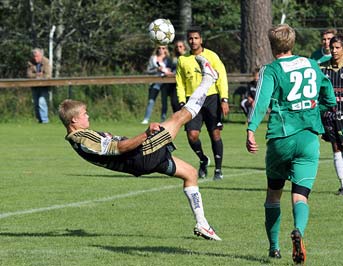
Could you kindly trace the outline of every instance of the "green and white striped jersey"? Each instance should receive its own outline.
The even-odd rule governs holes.
[[[285,137],[292,135],[302,130],[308,129],[319,134],[323,133],[324,131],[321,121],[320,112],[336,105],[336,101],[333,89],[330,81],[321,71],[316,61],[303,57],[292,55],[293,56],[282,57],[262,67],[259,73],[259,81],[257,85],[257,89],[254,108],[249,116],[248,123],[248,130],[255,131],[266,114],[269,107],[270,111],[266,139]]]

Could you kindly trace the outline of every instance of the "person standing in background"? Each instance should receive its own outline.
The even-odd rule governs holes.
[[[49,63],[48,58],[44,57],[44,53],[43,49],[36,48],[32,50],[32,57],[28,63],[27,70],[27,77],[34,79],[46,79],[51,78],[52,73],[52,69]],[[44,124],[49,122],[48,112],[49,92],[49,87],[32,87],[32,95],[34,107],[35,115],[39,123],[43,123]]]
[[[257,83],[259,78],[259,67],[257,67],[253,72],[253,79],[252,81],[248,83],[246,90],[245,96],[243,100],[242,100],[240,104],[243,111],[246,116],[248,116],[249,113],[252,108],[253,108],[254,104],[254,99],[255,99]]]
[[[228,83],[226,70],[224,65],[216,53],[202,46],[203,42],[200,27],[193,27],[187,31],[187,40],[191,51],[179,57],[177,64],[176,74],[177,92],[179,102],[182,107],[201,81],[201,72],[195,59],[195,55],[201,55],[209,61],[215,71],[219,72],[219,79],[212,85],[207,94],[207,97],[201,110],[197,116],[185,125],[188,141],[192,149],[200,160],[200,164],[198,172],[199,178],[206,178],[208,173],[207,168],[210,163],[209,157],[204,154],[201,141],[199,137],[201,128],[204,122],[211,140],[211,144],[215,162],[214,180],[219,180],[223,179],[222,167],[223,151],[223,145],[221,137],[221,131],[223,127],[222,120],[222,115],[227,115],[229,111],[228,94]]]
[[[162,101],[164,101],[165,102],[161,105],[167,106],[168,97],[170,97],[170,100],[172,108],[173,113],[174,113],[180,109],[180,106],[178,100],[176,88],[176,83],[168,83],[163,85],[161,89],[162,95]],[[172,62],[172,71],[174,75],[176,71],[177,61],[180,56],[185,54],[187,52],[187,48],[186,44],[183,40],[179,40],[175,42],[174,47]]]
[[[154,51],[153,55],[150,57],[147,68],[147,73],[151,75],[162,76],[166,76],[173,75],[172,70],[172,62],[169,56],[168,46],[157,46]],[[144,118],[141,124],[148,124],[150,119],[155,102],[161,88],[164,85],[168,86],[168,84],[154,83],[149,86],[148,102],[145,113]],[[166,101],[162,100],[162,104],[161,121],[165,121],[167,110]]]
[[[332,38],[337,34],[337,30],[335,29],[328,29],[324,31],[323,31],[321,35],[322,37],[322,47],[317,50],[313,52],[310,58],[316,60],[318,64],[320,64],[328,61],[331,59],[330,42],[331,38]]]

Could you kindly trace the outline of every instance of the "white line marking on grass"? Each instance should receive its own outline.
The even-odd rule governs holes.
[[[155,188],[144,190],[135,191],[104,198],[89,200],[77,202],[58,205],[54,205],[46,207],[29,209],[25,210],[9,212],[0,214],[0,220],[11,216],[15,216],[27,214],[31,214],[40,212],[44,212],[59,209],[74,207],[80,207],[96,203],[106,202],[119,199],[126,198],[152,192],[157,192],[171,189],[178,188],[183,185],[177,184],[179,185],[174,185],[166,186]],[[240,176],[245,175],[249,175],[257,173],[264,171],[265,170],[252,170],[248,171],[243,169],[245,171],[240,173],[228,175],[226,177]],[[203,179],[198,181],[198,183],[203,183],[208,182],[213,180],[211,179]]]

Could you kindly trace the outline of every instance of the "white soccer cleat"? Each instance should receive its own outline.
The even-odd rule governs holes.
[[[196,224],[194,228],[194,233],[195,235],[200,236],[208,240],[213,240],[220,241],[222,240],[215,232],[214,230],[210,225],[209,228],[206,228],[198,224]]]
[[[195,58],[199,65],[200,65],[201,69],[202,76],[205,77],[206,75],[210,75],[208,76],[212,77],[213,81],[216,81],[218,78],[218,74],[216,70],[214,70],[208,60],[204,57],[200,55],[197,55]]]

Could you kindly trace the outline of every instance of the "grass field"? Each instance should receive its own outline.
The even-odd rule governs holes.
[[[258,131],[260,151],[256,156],[245,151],[245,126],[237,123],[226,124],[223,133],[225,152],[223,167],[225,178],[222,182],[214,182],[210,179],[202,180],[199,185],[202,192],[206,216],[223,241],[219,242],[207,241],[192,234],[194,220],[186,198],[183,193],[181,180],[154,174],[138,178],[96,167],[80,159],[64,139],[64,128],[57,122],[45,125],[27,122],[20,124],[0,124],[1,139],[0,172],[0,265],[88,266],[103,265],[291,265],[291,243],[289,235],[293,227],[290,198],[289,183],[284,191],[282,206],[281,250],[283,258],[277,261],[267,258],[268,244],[264,229],[264,208],[265,188],[264,161],[265,145],[264,137],[265,123]],[[310,220],[305,237],[308,255],[308,265],[342,265],[342,215],[343,197],[335,196],[334,192],[339,188],[333,166],[330,145],[322,142],[319,173],[310,200]],[[146,128],[137,122],[103,123],[93,123],[92,128],[123,135],[132,136]],[[174,154],[184,159],[197,167],[198,161],[188,146],[184,132],[180,132],[176,142],[178,149]],[[202,136],[205,149],[212,156],[208,139],[204,132]],[[214,169],[210,166],[211,175]]]

